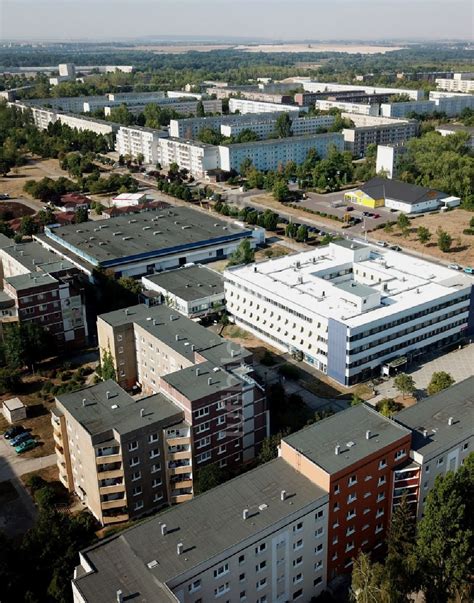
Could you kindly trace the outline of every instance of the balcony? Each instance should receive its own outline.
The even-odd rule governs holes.
[[[61,448],[61,451],[63,448],[63,440],[61,435],[59,434],[61,433],[54,430],[53,431],[53,439],[56,444]]]
[[[103,470],[99,470],[97,474],[98,475],[98,479],[105,479],[122,478],[124,477],[124,473],[122,467],[120,466],[121,467],[104,468]]]
[[[188,475],[191,470],[191,466],[189,465],[182,465],[184,466],[169,467],[169,474],[170,476],[183,474],[188,473]]]
[[[126,507],[127,502],[125,498],[119,498],[117,499],[105,501],[101,501],[101,507],[103,510]]]
[[[184,479],[179,481],[175,481],[171,480],[171,484],[174,489],[179,490],[185,488],[192,488],[194,482],[190,479]]]
[[[194,496],[191,494],[183,494],[181,495],[172,495],[171,498],[171,503],[173,504],[177,504],[191,500]]]
[[[102,518],[102,523],[105,525],[109,525],[115,523],[125,522],[129,520],[129,515],[126,513],[120,513],[122,514],[108,515],[104,515]]]
[[[117,484],[113,485],[99,487],[99,494],[102,495],[125,492],[125,486],[122,482],[121,484]]]
[[[192,451],[188,450],[186,451],[182,451],[178,452],[168,453],[168,460],[170,461],[189,460],[191,457],[191,452]]]
[[[169,447],[176,446],[190,446],[191,444],[191,440],[189,435],[185,435],[181,436],[171,436],[166,438],[166,443]]]

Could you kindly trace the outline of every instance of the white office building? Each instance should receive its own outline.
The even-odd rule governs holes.
[[[128,155],[136,159],[140,154],[144,158],[143,163],[156,165],[159,155],[158,147],[159,139],[164,137],[168,137],[168,132],[165,130],[158,130],[137,126],[123,126],[118,129],[116,140],[116,150],[120,155],[124,156]]]
[[[251,100],[240,98],[229,98],[229,110],[232,114],[238,111],[241,114],[251,113],[280,112],[291,112],[298,113],[309,110],[308,108],[285,104]]]
[[[352,113],[377,116],[379,113],[379,105],[375,104],[348,102],[334,100],[316,100],[315,105],[317,109],[324,111],[328,111],[335,108],[348,113]]]
[[[304,162],[310,150],[315,150],[321,158],[325,158],[331,146],[343,151],[344,145],[343,135],[339,133],[327,133],[307,136],[297,136],[279,139],[272,139],[254,142],[233,144],[219,147],[220,168],[225,171],[238,170],[245,159],[250,159],[255,167],[260,171],[275,170],[291,161],[300,164]]]
[[[317,249],[255,264],[227,269],[224,274],[227,309],[237,324],[284,352],[295,353],[339,383],[350,385],[367,378],[389,373],[394,364],[399,368],[416,356],[461,340],[474,333],[474,316],[472,310],[474,301],[472,277],[412,256],[347,240],[341,240]]]

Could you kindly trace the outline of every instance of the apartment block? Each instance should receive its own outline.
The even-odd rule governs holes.
[[[352,113],[343,113],[342,116],[349,119],[354,123],[354,127],[343,130],[344,143],[345,149],[349,151],[356,157],[363,157],[369,145],[374,144],[378,145],[397,144],[403,143],[407,140],[416,136],[418,132],[418,122],[414,120],[389,118],[385,117],[368,116]]]
[[[259,136],[260,139],[265,139],[274,136],[278,115],[267,114],[263,114],[259,120],[246,121],[243,115],[240,122],[228,124],[222,124],[220,128],[221,134],[226,137],[237,136],[244,130],[250,130]],[[322,115],[313,117],[300,117],[290,118],[291,122],[291,132],[293,136],[301,136],[317,134],[321,129],[330,128],[334,123],[335,118],[331,115]],[[270,116],[265,119],[265,115]]]
[[[157,303],[163,303],[190,318],[198,318],[213,314],[223,309],[225,304],[224,284],[222,274],[199,264],[184,266],[177,269],[142,277],[145,298],[150,300],[152,304]]]
[[[403,143],[399,144],[377,145],[376,166],[376,173],[378,174],[383,173],[388,179],[396,178],[398,174],[398,163],[400,159],[407,151],[407,147]]]
[[[145,394],[163,393],[184,412],[184,419],[191,427],[197,466],[217,462],[221,467],[239,466],[255,457],[262,441],[268,434],[268,414],[264,391],[253,378],[252,354],[243,347],[223,339],[192,320],[164,305],[151,307],[139,306],[102,315],[98,319],[98,340],[101,356],[110,351],[116,370],[118,383],[128,390],[138,385]]]
[[[109,380],[75,392],[58,396],[52,412],[53,435],[60,480],[69,491],[75,493],[103,526],[130,520],[158,509],[165,504],[172,504],[190,499],[192,495],[192,466],[189,427],[182,424],[183,412],[159,393],[136,401],[113,381]]]
[[[338,100],[316,100],[315,105],[317,109],[324,111],[328,111],[331,109],[339,109],[342,111],[349,113],[355,113],[365,115],[370,115],[377,116],[379,113],[379,104],[373,104],[353,102],[346,102]]]
[[[219,167],[219,154],[218,147],[192,140],[169,138],[160,138],[158,142],[157,151],[157,156],[158,160],[162,166],[166,167],[176,162],[181,169],[187,169],[192,176],[199,177],[203,177],[210,171]]]
[[[219,486],[182,505],[176,506],[144,522],[82,552],[73,581],[74,603],[116,603],[138,593],[143,602],[169,601],[195,603],[221,600],[236,603],[247,601],[254,603],[283,603],[287,601],[308,602],[326,588],[327,527],[328,523],[328,497],[325,491],[281,459],[276,459]]]
[[[326,157],[332,147],[342,151],[344,147],[343,135],[339,133],[326,133],[306,136],[295,136],[287,138],[275,139],[245,143],[232,144],[219,147],[220,161],[220,166],[223,171],[240,170],[241,163],[246,159],[250,159],[256,168],[263,171],[275,170],[291,161],[300,164],[304,162],[310,150],[315,150],[320,157]]]
[[[397,88],[381,87],[377,86],[365,85],[341,84],[330,82],[321,82],[307,81],[302,79],[296,81],[299,81],[306,92],[312,92],[316,93],[321,92],[349,92],[360,91],[370,95],[371,94],[387,94],[394,95],[405,94],[414,100],[422,100],[424,97],[424,91],[420,90]]]
[[[474,95],[463,94],[465,95],[434,98],[430,98],[430,100],[421,101],[405,102],[381,105],[381,115],[388,117],[406,117],[412,113],[421,114],[430,114],[435,112],[444,113],[449,117],[459,115],[465,108],[474,109]]]
[[[436,78],[435,81],[437,85],[438,89],[443,90],[454,92],[470,93],[474,92],[474,74],[471,72],[469,73],[454,73],[452,79],[442,78]]]
[[[284,352],[301,354],[304,360],[340,383],[350,385],[373,376],[386,375],[414,358],[431,350],[439,349],[470,336],[474,331],[472,277],[430,262],[395,251],[347,240],[340,240],[318,249],[246,266],[227,269],[224,274],[226,305],[236,324],[254,333],[260,338]]]
[[[360,550],[375,551],[382,545],[386,537],[390,519],[394,470],[409,458],[411,431],[385,417],[370,407],[362,404],[325,419],[283,439],[280,448],[280,457],[290,465],[328,493],[329,502],[327,564],[328,580],[351,571],[354,559]]]
[[[131,156],[132,158],[143,157],[143,163],[155,165],[157,163],[159,155],[158,148],[160,138],[168,137],[168,132],[165,130],[159,130],[137,126],[128,126],[130,127],[121,126],[118,131],[116,137],[115,149],[121,156]]]
[[[303,111],[307,111],[308,107],[301,107],[289,104],[284,104],[277,102],[269,102],[245,99],[246,98],[229,98],[229,111],[232,113],[238,112],[242,114],[251,113],[259,113],[280,111],[296,113],[298,114]]]
[[[0,322],[34,322],[50,332],[59,348],[79,347],[85,344],[88,335],[85,308],[82,297],[80,278],[80,272],[69,262],[60,259],[34,242],[14,244],[12,240],[1,234],[0,245],[0,275],[3,283],[1,295],[2,307]]]
[[[408,502],[412,504],[418,519],[422,518],[427,495],[434,485],[436,477],[450,471],[456,471],[474,449],[474,377],[470,377],[437,394],[433,395],[398,413],[394,418],[396,422],[411,430],[413,434],[409,461],[395,472],[393,505],[398,505],[402,496],[406,496]]]

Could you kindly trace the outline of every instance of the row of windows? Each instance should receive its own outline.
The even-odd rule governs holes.
[[[139,456],[135,456],[130,458],[129,463],[130,467],[133,467],[139,465],[141,461]],[[158,448],[151,450],[149,453],[149,458],[152,459],[156,458],[160,456],[160,450]]]
[[[159,437],[158,433],[153,433],[148,436],[148,442],[149,444],[153,443],[158,442],[159,438]],[[139,441],[133,441],[128,443],[128,450],[131,451],[137,450],[139,447]]]

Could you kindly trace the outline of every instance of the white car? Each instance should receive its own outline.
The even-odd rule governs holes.
[[[462,270],[462,268],[459,264],[453,263],[452,263],[448,265],[448,268],[455,270]]]

